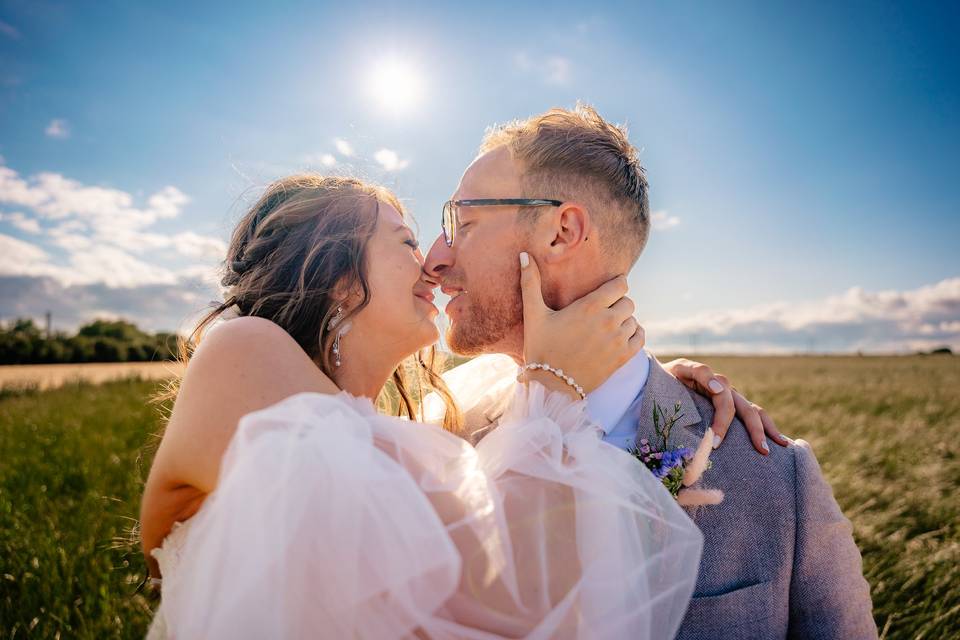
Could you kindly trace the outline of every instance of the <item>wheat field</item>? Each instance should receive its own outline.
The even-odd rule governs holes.
[[[730,377],[743,393],[769,410],[784,433],[810,441],[844,511],[852,519],[874,600],[876,621],[885,639],[947,639],[960,637],[960,433],[960,357],[697,357]],[[157,386],[156,380],[126,379],[97,385],[72,379],[46,391],[30,385],[0,389],[0,638],[136,638],[144,635],[156,599],[137,589],[144,576],[144,562],[129,537],[161,419],[156,408],[144,401]]]

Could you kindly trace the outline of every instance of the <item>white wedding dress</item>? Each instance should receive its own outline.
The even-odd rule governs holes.
[[[600,440],[598,428],[585,417],[584,405],[535,384],[518,387],[501,424],[474,447],[438,427],[380,415],[368,400],[341,394],[302,393],[243,417],[223,459],[217,488],[194,517],[174,529],[155,553],[163,575],[162,600],[148,638],[421,638],[442,639],[547,638],[673,638],[694,589],[703,536],[659,482],[630,455]],[[484,375],[482,358],[477,360],[476,376]]]

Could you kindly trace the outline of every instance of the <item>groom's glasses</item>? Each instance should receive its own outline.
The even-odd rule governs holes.
[[[559,206],[564,203],[558,200],[542,199],[510,198],[504,199],[478,199],[448,200],[443,206],[442,226],[445,240],[448,247],[453,246],[459,221],[459,207],[513,206]]]

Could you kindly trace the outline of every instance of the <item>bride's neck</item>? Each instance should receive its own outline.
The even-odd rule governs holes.
[[[383,387],[394,371],[400,365],[396,357],[385,358],[368,349],[347,350],[343,349],[341,365],[333,370],[333,381],[341,389],[346,391],[355,396],[362,396],[375,400]]]

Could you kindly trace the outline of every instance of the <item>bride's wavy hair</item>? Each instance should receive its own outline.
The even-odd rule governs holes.
[[[300,174],[279,179],[268,186],[264,194],[240,220],[232,235],[222,273],[221,285],[226,288],[225,300],[203,316],[187,339],[178,338],[179,359],[185,366],[208,328],[234,306],[236,315],[263,317],[282,327],[328,377],[332,377],[331,346],[336,334],[328,326],[338,307],[334,291],[361,291],[361,303],[344,316],[342,323],[369,304],[370,292],[367,276],[367,246],[377,224],[380,203],[388,203],[405,218],[409,216],[396,196],[385,188],[353,178]],[[423,397],[432,390],[437,393],[446,406],[443,428],[459,434],[462,417],[440,375],[445,362],[442,352],[432,345],[414,354],[399,365],[377,400],[384,411],[413,419],[422,418]],[[181,379],[175,377],[153,398],[158,403],[177,398]]]

